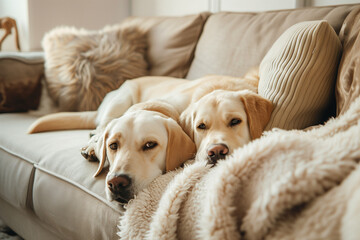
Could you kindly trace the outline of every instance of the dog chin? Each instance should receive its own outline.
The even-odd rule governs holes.
[[[132,199],[140,192],[144,189],[148,187],[152,181],[154,181],[158,176],[153,179],[142,183],[138,183],[138,185],[133,187],[129,193],[125,195],[120,195],[112,193],[106,186],[105,191],[107,200],[111,202],[115,201],[119,203],[121,205],[125,205]],[[159,177],[161,175],[160,173]]]
[[[131,192],[125,196],[120,195],[112,193],[107,187],[106,190],[106,196],[107,200],[111,202],[115,201],[119,203],[120,205],[124,205],[128,203],[130,200],[134,198],[134,194]]]

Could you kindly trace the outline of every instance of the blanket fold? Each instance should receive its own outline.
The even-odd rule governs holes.
[[[121,239],[325,239],[351,239],[355,236],[360,236],[360,231],[357,226],[360,222],[360,169],[359,165],[360,155],[360,98],[358,98],[345,114],[329,121],[325,125],[306,131],[295,130],[291,131],[275,130],[268,132],[262,137],[237,150],[229,157],[212,168],[201,162],[196,162],[159,177],[146,189],[127,205],[125,214],[121,217],[119,225],[119,235]]]

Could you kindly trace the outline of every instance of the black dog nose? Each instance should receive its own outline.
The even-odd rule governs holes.
[[[130,187],[131,183],[131,178],[128,176],[124,174],[120,174],[122,175],[115,176],[109,180],[107,182],[108,187],[111,192],[115,194],[118,194],[122,192],[129,187]]]
[[[229,152],[229,148],[224,144],[211,144],[207,151],[208,155],[208,163],[211,164],[216,164],[217,160],[222,159],[224,159]]]

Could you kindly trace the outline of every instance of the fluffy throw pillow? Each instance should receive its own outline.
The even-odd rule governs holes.
[[[126,24],[109,26],[99,31],[89,31],[72,27],[59,27],[52,30],[45,35],[42,44],[45,54],[45,72],[47,85],[50,95],[59,107],[60,111],[85,111],[96,110],[106,94],[110,91],[118,88],[125,80],[147,75],[148,71],[148,65],[145,57],[147,45],[145,32],[134,25]]]
[[[275,107],[270,120],[266,128],[268,130],[275,127],[286,129],[302,129],[312,125],[322,123],[325,119],[329,111],[329,105],[334,103],[335,96],[334,91],[337,68],[339,59],[341,52],[341,44],[337,35],[331,26],[325,21],[310,21],[296,24],[285,31],[273,45],[260,64],[260,71],[259,94],[263,97],[273,102]]]

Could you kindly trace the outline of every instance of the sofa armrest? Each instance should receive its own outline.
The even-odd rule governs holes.
[[[41,80],[44,74],[44,56],[43,52],[7,52],[3,53],[0,53],[0,113],[9,112],[22,112],[35,109],[38,107],[41,94]]]

